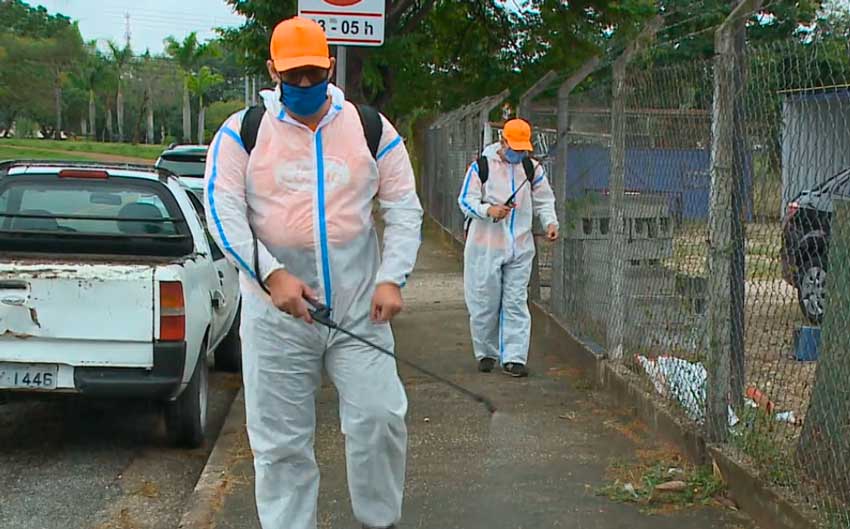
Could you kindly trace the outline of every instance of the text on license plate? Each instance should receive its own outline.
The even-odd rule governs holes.
[[[57,380],[58,366],[50,364],[32,364],[0,363],[0,388],[5,389],[42,389],[47,390],[56,388]]]

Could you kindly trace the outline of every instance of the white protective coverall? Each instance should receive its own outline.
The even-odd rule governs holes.
[[[487,210],[492,205],[504,204],[514,191],[528,179],[521,164],[510,164],[498,154],[500,143],[486,147],[482,155],[488,159],[488,179],[483,188],[479,179],[477,161],[471,164],[464,179],[458,201],[463,214],[472,220],[466,240],[464,254],[464,294],[470,318],[470,326],[475,357],[479,361],[486,357],[498,359],[502,365],[509,363],[527,364],[531,325],[531,321],[527,301],[527,291],[535,249],[532,232],[533,213],[537,214],[543,226],[558,225],[554,196],[542,166],[535,162],[535,175],[533,181],[522,188],[515,198],[516,208],[505,218],[497,223],[487,216]]]
[[[314,289],[340,325],[392,350],[394,346],[390,325],[373,323],[369,316],[375,285],[386,282],[403,286],[414,266],[420,242],[422,214],[409,157],[399,133],[385,118],[376,162],[369,151],[357,110],[336,86],[329,85],[332,107],[314,132],[285,113],[278,88],[261,93],[266,109],[250,159],[238,136],[244,110],[228,118],[212,141],[206,167],[206,204],[209,229],[230,260],[239,267],[243,304],[241,328],[247,428],[255,463],[257,508],[263,529],[316,529],[319,473],[314,455],[315,401],[323,364],[340,395],[341,428],[346,440],[347,475],[354,514],[360,522],[370,526],[386,527],[400,520],[405,476],[407,433],[405,423],[407,399],[392,358],[379,353],[342,334],[298,320],[277,309],[256,283],[257,273],[263,279],[283,267]],[[386,226],[383,239],[383,260],[372,218],[372,200],[377,196]],[[254,270],[252,227],[258,238],[259,271]]]

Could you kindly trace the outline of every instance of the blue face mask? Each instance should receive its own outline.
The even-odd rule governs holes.
[[[327,90],[328,86],[328,79],[315,85],[307,87],[303,87],[282,83],[281,88],[281,102],[288,111],[298,116],[307,117],[316,114],[321,108],[328,98]]]
[[[520,164],[527,154],[524,152],[520,152],[509,148],[505,148],[503,155],[506,161],[511,164]]]

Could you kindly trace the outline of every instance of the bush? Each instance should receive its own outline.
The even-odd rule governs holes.
[[[225,120],[231,115],[245,107],[243,100],[231,100],[229,101],[221,101],[213,103],[207,108],[205,119],[205,140],[209,142]]]
[[[14,128],[15,133],[14,138],[34,138],[40,130],[40,128],[36,122],[27,118],[20,118],[16,120]]]

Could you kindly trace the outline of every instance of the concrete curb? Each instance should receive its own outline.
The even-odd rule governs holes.
[[[733,451],[726,447],[708,445],[699,431],[691,424],[681,419],[659,401],[659,397],[647,391],[638,381],[638,377],[623,366],[607,361],[594,345],[583,341],[574,335],[539,304],[531,302],[532,316],[546,320],[551,329],[561,334],[564,347],[561,351],[569,362],[573,363],[592,377],[595,386],[610,395],[645,423],[661,438],[675,445],[692,461],[698,464],[712,463],[727,484],[732,496],[746,514],[762,527],[774,529],[816,529],[817,524],[808,517],[794,504],[762,481],[753,470],[739,463],[742,458],[729,456]]]
[[[739,463],[742,457],[732,457],[734,450],[727,447],[709,446],[699,431],[663,405],[657,396],[647,391],[638,382],[638,377],[623,366],[607,361],[601,348],[592,342],[585,341],[576,336],[541,305],[535,302],[529,302],[533,317],[546,322],[547,330],[561,334],[564,346],[561,352],[567,361],[583,371],[592,379],[596,388],[602,389],[644,422],[660,437],[675,445],[692,461],[698,464],[712,463],[728,485],[730,493],[746,514],[762,527],[774,529],[817,529],[817,524],[793,503],[759,479],[755,471]],[[430,217],[425,218],[437,228],[442,241],[463,254],[463,243],[455,238],[447,229]]]
[[[244,435],[245,419],[244,389],[240,389],[233,402],[211,453],[187,504],[186,508],[177,529],[212,529],[215,525],[216,516],[222,506],[224,497],[228,494],[233,484],[229,477],[229,471],[241,445],[240,438]]]
[[[758,512],[758,521],[765,527],[814,529],[818,526],[790,502],[768,487],[758,479],[756,474],[746,467],[738,463],[742,459],[735,450],[727,447],[709,446],[708,449],[713,462],[719,470],[724,480],[728,485],[731,494],[738,502],[743,510],[755,519]]]

